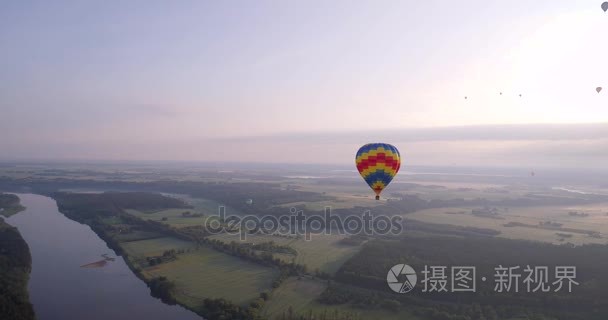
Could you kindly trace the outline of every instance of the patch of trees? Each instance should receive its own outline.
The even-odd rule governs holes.
[[[413,231],[436,234],[469,237],[493,237],[499,235],[501,232],[497,230],[485,228],[466,226],[459,226],[435,223],[422,222],[414,220],[404,219],[404,233],[412,232]]]
[[[76,220],[90,219],[98,215],[109,216],[113,216],[121,214],[123,209],[134,209],[144,211],[155,210],[159,210],[171,208],[187,208],[191,207],[179,199],[168,197],[158,193],[138,192],[107,192],[95,194],[87,193],[78,193],[56,192],[51,195],[57,202],[60,211],[72,218]]]
[[[274,258],[271,252],[262,251],[260,254],[251,245],[245,244],[240,244],[234,241],[226,243],[216,239],[210,239],[206,238],[202,241],[219,251],[259,264],[267,266],[273,266],[278,267],[281,271],[281,281],[292,275],[296,275],[306,273],[307,269],[305,265],[296,264],[292,262],[286,262],[278,258]]]
[[[558,318],[549,315],[545,315],[539,310],[515,304],[500,305],[485,302],[481,304],[476,302],[460,301],[456,303],[439,303],[435,301],[412,297],[408,295],[398,296],[392,293],[383,292],[355,287],[338,283],[330,286],[323,292],[317,300],[324,304],[336,306],[345,304],[363,310],[383,310],[397,312],[405,310],[425,320],[482,320],[515,319],[540,320],[572,319],[568,317]]]
[[[11,194],[4,194],[0,193],[0,208],[4,208],[5,209],[20,206],[20,200],[17,195]]]
[[[172,305],[176,304],[176,299],[175,301],[174,294],[175,284],[169,280],[165,277],[161,276],[162,277],[157,277],[152,279],[147,283],[150,290],[152,296],[160,299],[165,303]]]
[[[179,194],[186,194],[197,197],[212,199],[248,214],[257,214],[262,209],[266,209],[272,206],[288,203],[299,202],[309,202],[329,200],[334,198],[317,193],[300,191],[293,189],[283,189],[279,183],[261,182],[245,182],[241,183],[221,182],[208,182],[165,180],[146,182],[110,181],[59,178],[55,179],[33,178],[25,180],[14,179],[6,177],[0,177],[0,188],[8,190],[21,190],[26,187],[32,192],[43,194],[51,194],[60,189],[90,189],[156,192],[167,192]],[[246,199],[253,199],[253,204],[247,204]]]
[[[0,193],[0,214],[7,216],[17,213],[25,209],[20,203],[20,199],[16,195],[10,194],[4,194]]]
[[[297,251],[291,247],[283,245],[279,245],[277,244],[273,241],[267,241],[269,242],[264,242],[252,245],[246,244],[242,244],[245,246],[249,246],[254,250],[269,252],[274,253],[281,253],[288,254],[297,255]]]
[[[275,267],[279,269],[279,276],[273,281],[272,286],[274,288],[278,288],[285,280],[291,276],[306,274],[308,271],[307,267],[293,262],[287,262],[278,258],[274,258],[272,253],[264,251],[260,253],[249,245],[239,244],[234,241],[226,243],[216,239],[211,239],[205,238],[202,242],[221,252],[229,254],[251,262],[271,267]]]
[[[287,311],[285,311],[280,315],[273,318],[275,320],[358,320],[362,319],[356,312],[346,311],[342,311],[337,309],[330,311],[325,310],[321,312],[315,312],[311,310],[306,313],[300,314],[294,312],[292,307],[290,306]]]
[[[192,213],[189,211],[185,211],[180,215],[185,218],[193,218],[202,217],[203,215],[204,214],[198,213]]]
[[[31,257],[28,245],[22,238],[17,229],[7,224],[0,218],[0,319],[23,320],[31,320],[35,319],[34,311],[29,299],[27,288],[31,266]]]
[[[9,194],[4,194],[0,193],[0,208],[7,208],[17,206],[20,204],[20,200],[17,195]]]
[[[225,299],[212,299],[208,298],[203,300],[202,304],[197,313],[201,314],[206,318],[212,320],[218,319],[225,320],[261,320],[260,313],[261,307],[254,306],[253,302],[249,307],[243,307],[236,305]]]
[[[162,255],[158,256],[152,256],[146,257],[146,261],[147,261],[149,266],[152,266],[157,265],[162,263],[176,260],[178,254],[182,254],[186,252],[184,249],[174,250],[176,249],[171,249],[169,250],[165,250]]]

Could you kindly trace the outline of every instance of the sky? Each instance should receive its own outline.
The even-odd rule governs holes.
[[[395,144],[405,156],[404,161],[419,165],[605,166],[608,161],[608,45],[608,13],[602,12],[599,0],[420,1],[57,1],[2,1],[0,5],[0,159],[64,159],[153,160],[351,163],[359,145],[375,140]],[[595,90],[599,85],[607,88],[598,95]]]

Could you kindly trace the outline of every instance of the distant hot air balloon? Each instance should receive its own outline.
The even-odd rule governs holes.
[[[501,95],[504,93],[500,92],[500,96]]]
[[[356,154],[356,166],[360,174],[376,195],[376,200],[379,200],[380,194],[383,190],[392,180],[398,172],[401,164],[400,154],[396,147],[389,144],[381,143],[370,143],[361,147]]]
[[[603,2],[605,3],[602,3],[601,7],[605,13],[606,12],[608,11],[608,2]]]
[[[535,172],[533,171],[529,174],[534,177],[535,176]]]
[[[464,99],[467,99],[469,97],[465,96]]]
[[[602,87],[597,87],[596,89],[597,93],[600,93],[602,91]]]
[[[522,94],[519,94],[519,97],[522,97]]]

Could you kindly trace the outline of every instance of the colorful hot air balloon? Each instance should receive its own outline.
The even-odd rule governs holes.
[[[597,87],[596,89],[597,93],[600,93],[602,91],[602,87]]]
[[[606,12],[608,11],[608,2],[603,2],[605,3],[602,3],[601,7],[605,13]]]
[[[400,154],[396,147],[389,144],[381,143],[371,143],[363,146],[359,149],[356,155],[356,167],[363,178],[376,194],[376,200],[379,200],[380,194],[384,188],[388,185],[398,172],[401,164]]]

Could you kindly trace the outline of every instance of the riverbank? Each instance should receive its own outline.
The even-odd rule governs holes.
[[[150,292],[147,286],[132,274],[122,257],[114,258],[116,254],[88,226],[70,219],[58,211],[57,203],[49,197],[32,194],[17,194],[27,210],[4,220],[10,225],[17,228],[31,250],[32,265],[28,287],[29,295],[37,319],[48,319],[129,320],[136,319],[159,320],[171,319],[196,320],[199,316],[179,306],[170,306],[150,296]],[[84,264],[100,260],[104,254],[115,259],[101,268],[80,268]],[[15,319],[0,315],[0,319]]]
[[[153,204],[161,208],[177,207],[188,208],[182,201],[160,195],[161,194],[139,193],[129,193],[132,198],[124,197],[124,193],[103,193],[95,195],[85,194],[78,194],[56,193],[51,194],[52,198],[57,202],[58,210],[68,218],[88,226],[103,242],[119,256],[121,256],[126,265],[138,279],[142,281],[149,289],[152,297],[157,298],[167,305],[179,305],[183,308],[201,316],[201,309],[196,306],[175,299],[173,285],[164,287],[160,291],[157,283],[163,277],[155,277],[143,272],[142,267],[134,262],[135,258],[130,256],[124,249],[118,236],[126,232],[109,227],[108,219],[120,219],[125,216],[122,207],[128,204],[140,208]],[[135,228],[142,228],[151,227],[151,232],[167,233],[174,235],[169,228],[154,226],[139,225]],[[143,222],[136,218],[131,218],[138,224]],[[120,224],[123,228],[128,222]],[[95,206],[91,206],[91,202],[95,202]],[[93,262],[92,267],[98,267]],[[82,267],[89,268],[90,264]],[[132,241],[137,239],[129,239]]]
[[[9,217],[22,211],[26,208],[21,205],[20,200],[16,195],[10,194],[4,194],[0,193],[0,215],[7,217]]]
[[[9,225],[2,219],[0,219],[0,319],[25,320],[30,320],[35,319],[34,309],[29,299],[29,295],[27,287],[30,275],[32,263],[29,247],[16,228]]]

